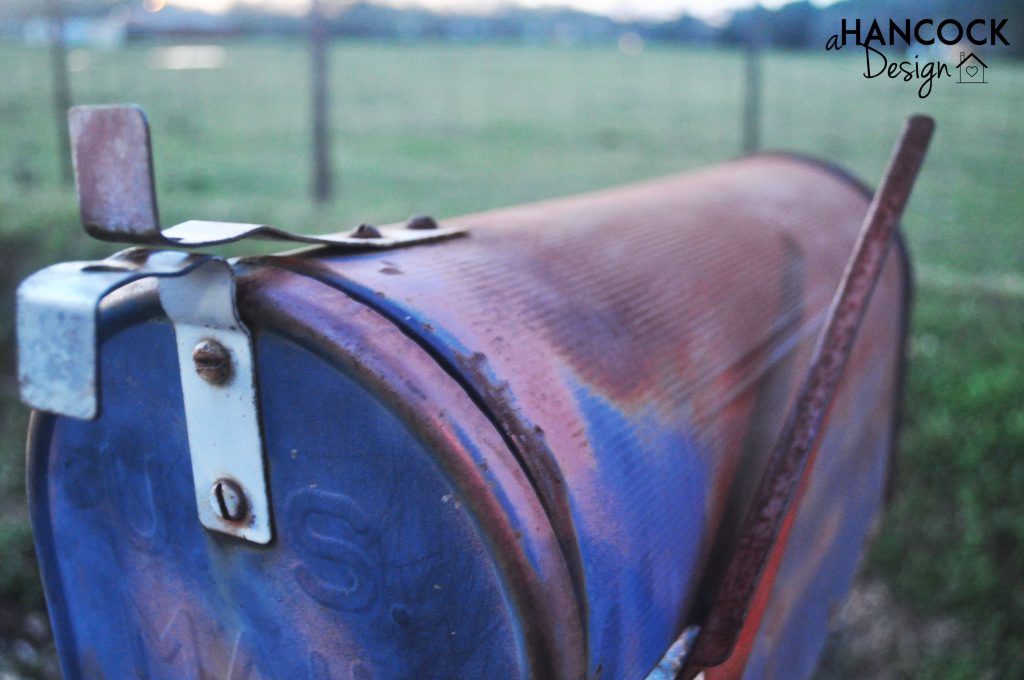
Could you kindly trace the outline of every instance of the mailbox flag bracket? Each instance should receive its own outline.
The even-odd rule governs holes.
[[[160,300],[175,330],[186,424],[199,519],[206,528],[261,544],[269,543],[273,535],[259,416],[252,340],[236,309],[234,273],[230,264],[222,258],[169,251],[130,249],[100,261],[62,263],[45,269],[28,278],[18,289],[16,322],[19,353],[19,383],[23,401],[34,408],[78,419],[94,420],[100,413],[98,318],[100,304],[107,295],[137,280],[157,277]]]

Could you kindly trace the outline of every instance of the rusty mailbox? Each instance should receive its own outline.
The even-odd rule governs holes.
[[[758,155],[695,172],[601,192],[446,220],[417,217],[404,224],[308,238],[261,225],[193,221],[160,229],[146,121],[130,106],[73,109],[71,123],[83,223],[92,236],[136,245],[103,261],[57,264],[27,279],[19,289],[17,324],[21,394],[34,411],[28,447],[30,506],[43,581],[65,678],[198,678],[307,680],[391,678],[802,678],[810,674],[882,503],[896,428],[909,290],[907,257],[899,239],[884,258],[932,129],[928,119],[910,120],[876,197],[837,169],[793,155]],[[279,256],[227,259],[186,250],[258,237],[311,245]]]

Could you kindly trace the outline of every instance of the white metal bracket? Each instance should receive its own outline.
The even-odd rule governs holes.
[[[270,543],[272,527],[259,418],[254,355],[251,336],[238,315],[235,303],[235,280],[230,266],[222,260],[211,258],[209,262],[180,277],[162,279],[158,285],[161,304],[174,326],[197,507],[201,523],[208,528],[262,544]]]
[[[97,317],[100,303],[109,293],[141,278],[158,277],[160,300],[175,330],[188,439],[199,518],[204,527],[264,545],[272,540],[272,522],[261,437],[252,339],[236,312],[234,275],[230,264],[221,258],[177,252],[131,249],[101,261],[64,263],[49,267],[28,278],[18,289],[17,328],[19,355],[19,377],[22,399],[34,408],[80,419],[93,419],[99,414]]]

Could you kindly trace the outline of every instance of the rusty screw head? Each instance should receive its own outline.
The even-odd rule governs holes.
[[[363,239],[376,239],[382,237],[381,233],[378,228],[370,224],[360,224],[352,234],[352,237]]]
[[[222,520],[230,522],[239,522],[245,519],[249,514],[248,502],[244,491],[238,483],[228,478],[217,479],[211,490],[211,504],[215,512]]]
[[[409,219],[406,224],[406,228],[410,230],[430,230],[437,229],[438,225],[436,221],[433,217],[426,215],[417,215],[410,218]]]
[[[211,339],[205,339],[196,345],[192,355],[196,372],[203,380],[214,385],[221,385],[229,380],[233,371],[230,353],[219,343]]]

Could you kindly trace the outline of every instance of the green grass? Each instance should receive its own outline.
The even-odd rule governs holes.
[[[332,54],[333,150],[338,165],[340,196],[329,206],[316,209],[308,202],[307,55],[296,44],[264,42],[230,44],[221,69],[183,71],[153,70],[156,46],[75,53],[72,83],[76,103],[135,102],[146,107],[152,126],[164,223],[193,218],[262,222],[303,230],[333,230],[364,221],[383,223],[417,213],[449,215],[596,188],[725,160],[739,154],[743,62],[738,52],[651,48],[633,59],[609,49],[339,43]],[[918,277],[898,493],[867,565],[890,586],[900,604],[921,617],[954,618],[963,628],[960,645],[899,665],[911,677],[1024,677],[1024,362],[1024,210],[1022,149],[1024,145],[1024,66],[992,63],[990,85],[968,88],[940,81],[929,99],[919,100],[915,84],[862,79],[859,59],[838,55],[770,54],[765,61],[764,147],[805,152],[840,163],[876,183],[903,117],[918,110],[937,118],[938,133],[905,222]],[[14,285],[29,272],[59,259],[90,257],[111,251],[80,234],[72,191],[59,187],[46,51],[0,45],[0,251],[5,255],[0,287],[0,606],[40,606],[25,523],[22,450],[25,413],[15,400],[11,319]]]
[[[1024,489],[1024,351],[1024,297],[983,294],[968,290],[926,287],[919,293],[915,316],[897,496],[872,555],[871,568],[887,579],[895,591],[927,616],[953,615],[969,625],[963,647],[951,649],[929,663],[957,668],[934,677],[976,678],[983,667],[996,669],[1001,677],[1024,677]]]

